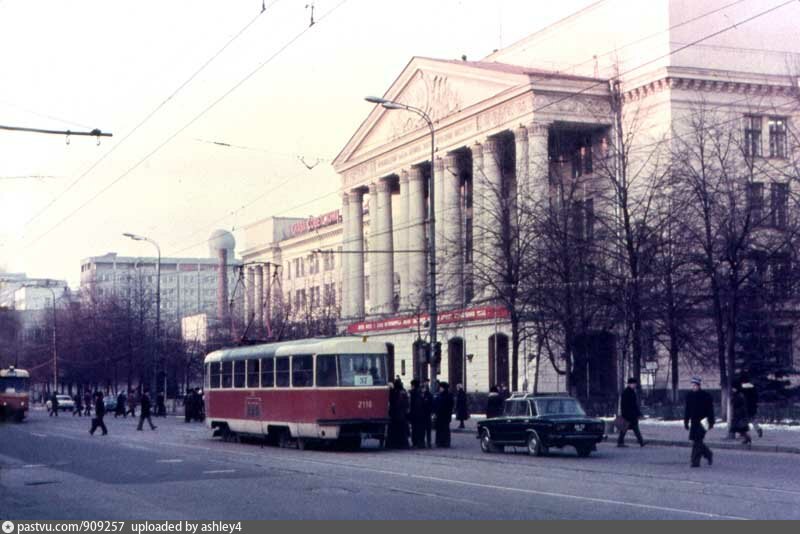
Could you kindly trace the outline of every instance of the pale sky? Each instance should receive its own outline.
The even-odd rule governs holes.
[[[207,256],[206,238],[216,227],[234,231],[239,251],[244,243],[239,228],[270,215],[309,216],[340,207],[339,181],[330,164],[371,109],[362,96],[384,93],[412,56],[477,60],[589,4],[592,0],[562,0],[556,3],[537,0],[314,0],[315,24],[310,28],[310,0],[268,0],[261,15],[261,0],[0,0],[0,125],[113,132],[114,138],[71,137],[0,131],[0,269],[79,283],[80,259],[112,251],[131,256],[154,256],[153,247],[123,238],[121,232],[143,233],[159,242],[164,256]],[[187,85],[169,99],[186,80],[252,21],[251,25]],[[311,165],[321,160],[311,171],[299,159]],[[140,125],[161,104],[160,110]]]

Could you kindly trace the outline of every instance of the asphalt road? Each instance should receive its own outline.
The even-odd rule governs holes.
[[[69,416],[50,418],[43,412],[33,412],[25,424],[0,424],[0,519],[545,519],[728,519],[800,519],[800,463],[795,455],[718,450],[712,468],[689,469],[688,449],[650,446],[619,449],[606,442],[588,459],[577,458],[572,449],[538,459],[522,453],[482,454],[473,433],[454,434],[452,450],[392,451],[367,448],[359,452],[281,449],[250,443],[223,443],[199,423],[187,424],[175,417],[154,419],[159,429],[137,432],[133,420],[106,418],[109,436],[88,435],[89,419]]]

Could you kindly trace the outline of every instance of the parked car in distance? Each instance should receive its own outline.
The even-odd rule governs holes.
[[[500,416],[479,421],[477,429],[482,451],[486,453],[502,452],[505,446],[525,446],[530,454],[536,456],[546,455],[550,448],[574,447],[579,457],[587,457],[596,449],[596,444],[604,439],[605,425],[602,419],[588,417],[577,399],[566,396],[536,396],[528,394],[515,394],[504,402],[504,413]]]
[[[116,411],[117,402],[117,398],[113,396],[106,396],[103,400],[105,408],[107,413]]]
[[[60,411],[73,411],[75,407],[74,400],[68,395],[57,394],[56,396],[58,401],[58,407]],[[49,409],[49,403],[48,406]]]

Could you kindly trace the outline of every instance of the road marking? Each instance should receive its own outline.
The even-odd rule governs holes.
[[[43,468],[47,466],[44,464],[26,464],[21,467],[23,468]]]
[[[181,459],[162,459],[155,462],[160,463],[181,463],[185,460]]]
[[[222,474],[233,473],[237,470],[231,469],[223,469],[219,470],[208,470],[201,472],[204,474]]]
[[[38,437],[48,437],[48,435],[47,434],[43,434],[39,433],[31,432],[31,435]]]

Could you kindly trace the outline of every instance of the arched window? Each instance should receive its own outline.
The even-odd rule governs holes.
[[[466,388],[465,363],[465,346],[463,338],[453,338],[448,341],[448,375],[450,386],[454,389],[457,384],[463,384]]]
[[[489,336],[489,387],[501,384],[510,389],[509,382],[509,340],[507,335],[500,333]]]

